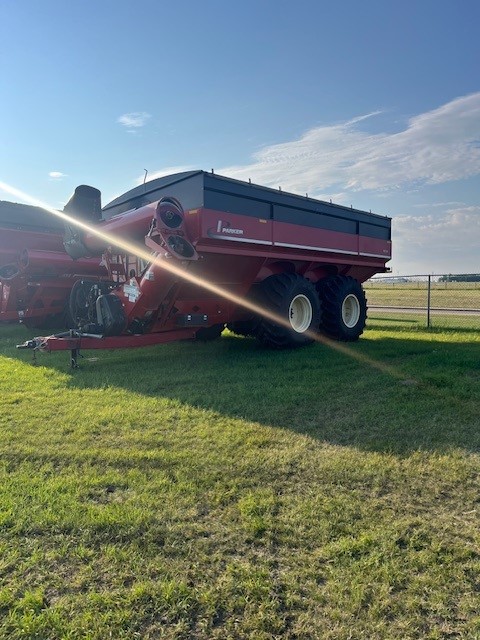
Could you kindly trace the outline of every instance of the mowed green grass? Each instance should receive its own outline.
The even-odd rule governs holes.
[[[427,282],[393,283],[373,283],[366,282],[364,286],[369,304],[379,306],[426,307],[428,295]],[[451,282],[447,283],[432,283],[431,290],[431,307],[455,309],[480,309],[480,283],[476,282],[468,283],[460,283]]]
[[[113,639],[156,638],[347,639],[480,638],[480,558],[480,337],[474,329],[424,331],[406,321],[372,319],[363,339],[340,352],[322,344],[291,352],[264,351],[252,340],[225,335],[214,343],[180,343],[140,350],[86,353],[79,371],[68,370],[68,354],[42,355],[34,368],[30,352],[16,352],[12,345],[29,335],[23,328],[0,328],[0,637],[12,639]]]

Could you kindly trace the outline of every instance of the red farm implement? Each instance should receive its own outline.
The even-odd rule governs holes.
[[[79,277],[92,276],[96,278],[107,275],[98,258],[75,261],[66,253],[63,245],[64,227],[62,222],[40,208],[5,202],[0,202],[0,322],[22,322],[28,327],[42,327],[68,320],[68,304],[72,286]],[[88,187],[88,193],[92,193],[99,199],[99,192]]]
[[[366,317],[366,300],[360,284],[376,273],[387,271],[385,265],[391,256],[391,218],[218,176],[200,170],[163,177],[131,190],[103,208],[103,219],[74,207],[67,212],[85,224],[67,224],[64,240],[65,251],[76,260],[101,259],[109,275],[76,279],[68,301],[74,328],[67,333],[33,339],[20,346],[49,350],[71,350],[73,365],[79,349],[98,349],[142,346],[190,338],[210,339],[219,336],[225,325],[238,334],[255,336],[265,345],[277,348],[301,346],[310,342],[320,330],[337,340],[356,341],[363,331]]]

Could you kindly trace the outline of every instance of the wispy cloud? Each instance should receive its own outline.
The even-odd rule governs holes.
[[[480,174],[480,91],[452,101],[436,109],[411,118],[402,131],[394,133],[370,133],[361,129],[364,119],[374,117],[378,112],[357,117],[342,123],[313,128],[296,140],[268,146],[257,152],[249,165],[225,167],[218,172],[240,179],[249,179],[271,186],[281,185],[284,189],[315,195],[333,187],[336,191],[387,190],[421,184],[439,184]]]
[[[429,208],[427,209],[436,208],[441,208],[445,209],[447,207],[458,207],[466,204],[461,201],[448,201],[446,202],[442,202],[424,203],[414,204],[413,207],[418,208]]]
[[[52,171],[48,173],[50,179],[55,180],[60,180],[67,176],[68,175],[58,171]]]
[[[480,265],[479,259],[480,251],[480,206],[462,206],[450,208],[441,212],[430,213],[425,215],[403,215],[397,216],[393,219],[394,253],[402,258],[401,262],[411,265],[409,273],[414,264],[428,265],[428,270],[439,273],[446,272],[452,273],[470,271],[478,272]]]
[[[480,242],[480,206],[472,206],[474,205],[450,209],[439,216],[431,214],[421,216],[403,215],[396,216],[394,219],[394,225],[400,228],[410,229],[415,228],[415,233],[419,231],[429,233],[434,230],[443,230],[449,233],[454,229],[462,227],[466,227],[469,233],[473,231],[477,236]],[[413,242],[415,239],[413,236],[408,239]],[[451,242],[451,237],[447,239]]]
[[[126,113],[118,117],[117,122],[122,125],[128,129],[137,129],[143,127],[151,117],[151,114],[144,112],[132,112],[130,113]]]

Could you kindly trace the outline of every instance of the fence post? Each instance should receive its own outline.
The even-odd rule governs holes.
[[[427,304],[427,328],[430,328],[430,314],[431,294],[431,275],[428,275],[428,283]]]

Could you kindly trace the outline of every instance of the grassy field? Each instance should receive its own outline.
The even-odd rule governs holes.
[[[390,326],[394,331],[396,327],[402,327],[402,330],[412,329],[416,331],[422,330],[427,327],[427,314],[426,310],[411,312],[406,312],[395,310],[391,310],[385,311],[381,309],[370,308],[368,313],[370,320],[377,325],[381,320],[384,326]],[[432,311],[430,315],[430,328],[437,330],[445,330],[452,332],[465,330],[469,332],[475,331],[480,332],[480,314],[474,314],[470,315],[462,314],[445,314],[441,312]]]
[[[401,639],[480,638],[480,418],[480,336],[474,329],[425,332],[410,320],[372,319],[363,339],[340,352],[323,344],[292,352],[263,351],[251,340],[226,335],[211,344],[184,343],[127,352],[89,352],[76,373],[69,370],[67,354],[43,355],[33,368],[29,352],[16,352],[12,346],[28,334],[20,328],[0,328],[0,638],[13,639],[275,639]]]
[[[405,283],[378,283],[366,282],[364,286],[369,304],[379,306],[427,307],[427,282],[412,282]],[[431,292],[431,306],[441,308],[480,309],[480,283],[432,283]]]

